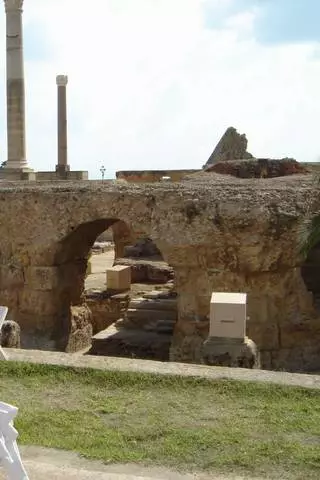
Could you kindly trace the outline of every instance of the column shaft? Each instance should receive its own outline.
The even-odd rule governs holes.
[[[67,76],[59,75],[57,78],[57,101],[58,113],[57,117],[58,146],[58,163],[56,169],[59,172],[63,174],[64,172],[69,171],[68,160],[67,120],[67,93],[66,88],[68,80]]]
[[[23,50],[22,8],[19,8],[19,2],[13,2],[17,8],[12,8],[9,0],[6,5],[6,29],[7,37],[6,41],[7,53],[7,62],[6,66],[7,70],[7,140],[8,156],[6,168],[15,169],[22,169],[27,167],[26,157],[25,136],[25,94],[24,73]]]

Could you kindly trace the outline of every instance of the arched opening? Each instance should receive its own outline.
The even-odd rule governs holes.
[[[308,291],[313,295],[313,301],[314,307],[320,315],[320,243],[311,249],[305,261],[301,267],[301,274],[306,286]]]
[[[165,261],[162,254],[155,243],[144,232],[136,233],[124,222],[118,219],[106,219],[85,223],[72,230],[70,234],[60,243],[55,263],[59,268],[62,316],[58,327],[63,334],[60,338],[59,347],[64,350],[73,351],[91,346],[86,353],[90,354],[161,360],[169,360],[169,352],[174,328],[177,318],[177,302],[173,270]],[[73,339],[87,335],[86,342],[79,343]],[[120,283],[112,283],[110,278],[118,278]],[[86,332],[81,335],[80,330]],[[128,271],[130,279],[128,284]]]

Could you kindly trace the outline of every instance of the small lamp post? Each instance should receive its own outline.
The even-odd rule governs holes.
[[[106,169],[103,165],[100,169],[100,170],[102,177],[102,181],[104,181],[104,180]]]

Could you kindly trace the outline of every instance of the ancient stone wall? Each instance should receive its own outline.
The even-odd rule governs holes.
[[[164,259],[174,269],[176,290],[178,295],[178,321],[175,328],[171,350],[171,361],[200,362],[203,341],[208,333],[209,307],[211,291],[242,291],[248,293],[248,334],[261,350],[262,367],[298,370],[320,370],[320,319],[312,305],[312,295],[308,292],[300,272],[301,259],[298,254],[297,231],[303,217],[312,187],[312,176],[295,176],[269,180],[244,180],[212,174],[204,174],[180,184],[139,185],[93,182],[50,184],[1,184],[0,192],[0,303],[10,308],[10,318],[21,324],[22,346],[73,351],[87,346],[92,331],[90,311],[85,305],[83,293],[87,259],[93,243],[100,234],[121,220],[137,238],[143,235],[153,240],[161,252]]]
[[[245,134],[239,134],[234,127],[229,127],[225,132],[219,141],[204,167],[206,169],[211,166],[219,162],[224,162],[232,160],[241,159],[248,159],[253,157],[247,150],[248,142]]]
[[[162,177],[170,177],[172,181],[177,182],[181,181],[185,176],[196,172],[199,170],[165,170],[127,171],[122,171],[116,172],[116,178],[119,180],[124,180],[131,183],[149,183],[160,182]]]
[[[126,293],[115,294],[111,295],[106,291],[99,291],[95,292],[87,292],[85,300],[92,314],[92,322],[93,335],[105,329],[123,317],[129,305],[130,299],[129,295]]]
[[[212,172],[230,175],[240,178],[272,178],[291,175],[308,173],[306,168],[304,167],[294,159],[262,159],[235,160],[215,163],[207,168],[206,172]]]

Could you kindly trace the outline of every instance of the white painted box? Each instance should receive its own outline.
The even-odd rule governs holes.
[[[213,292],[211,297],[210,308],[210,326],[209,337],[220,337],[229,338],[244,339],[246,332],[246,312],[247,294],[243,293]]]

